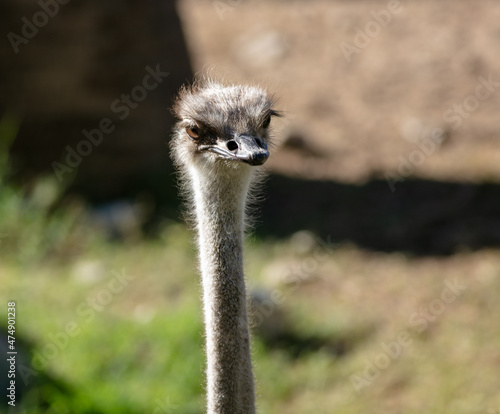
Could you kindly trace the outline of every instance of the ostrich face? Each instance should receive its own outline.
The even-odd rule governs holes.
[[[176,134],[173,145],[177,153],[182,152],[180,158],[185,160],[187,155],[193,161],[207,164],[224,162],[237,163],[243,163],[254,166],[263,164],[269,156],[269,127],[272,116],[278,116],[277,112],[272,109],[273,102],[262,89],[257,87],[241,86],[224,86],[209,82],[204,85],[182,90],[174,107],[175,113],[180,120],[176,126]]]

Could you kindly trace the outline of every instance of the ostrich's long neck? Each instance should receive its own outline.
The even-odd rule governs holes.
[[[249,332],[246,309],[246,297],[242,255],[245,200],[250,178],[249,172],[215,178],[204,178],[195,170],[192,175],[195,195],[197,225],[199,234],[199,247],[202,278],[206,335],[208,414],[255,414],[254,387],[250,351]]]

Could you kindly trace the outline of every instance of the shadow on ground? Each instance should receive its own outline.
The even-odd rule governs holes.
[[[262,204],[257,234],[264,237],[286,237],[300,230],[310,230],[324,239],[328,239],[332,242],[352,242],[363,248],[387,252],[402,251],[418,255],[447,255],[463,249],[474,250],[483,247],[500,246],[500,184],[453,183],[414,179],[396,184],[395,192],[391,192],[386,180],[376,179],[361,185],[345,184],[328,181],[310,181],[273,174],[268,180],[265,200]]]

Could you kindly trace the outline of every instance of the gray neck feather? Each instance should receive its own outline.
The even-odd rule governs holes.
[[[232,169],[226,174],[207,174],[193,166],[189,172],[194,197],[199,244],[200,265],[202,276],[207,359],[207,393],[209,414],[255,414],[254,384],[251,363],[249,331],[246,307],[246,295],[243,268],[243,244],[245,203],[252,172],[248,166],[238,166],[238,170]]]

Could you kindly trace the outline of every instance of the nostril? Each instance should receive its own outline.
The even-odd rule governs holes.
[[[238,145],[235,141],[231,140],[232,141],[228,141],[226,145],[229,151],[234,151],[238,149]]]

